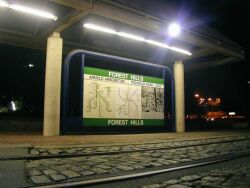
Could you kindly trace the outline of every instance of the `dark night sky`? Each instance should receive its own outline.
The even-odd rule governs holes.
[[[191,103],[193,92],[197,91],[205,96],[218,97],[222,98],[224,109],[228,111],[235,111],[249,114],[250,98],[250,84],[247,83],[250,78],[250,66],[248,62],[248,55],[250,50],[250,46],[248,38],[250,31],[248,24],[250,16],[250,7],[247,0],[166,0],[179,7],[180,12],[184,11],[203,20],[209,25],[215,28],[220,32],[224,34],[239,44],[245,49],[247,59],[246,61],[214,68],[208,68],[203,70],[186,72],[185,78],[186,86],[186,94],[187,112],[192,112]],[[39,51],[0,44],[0,53],[1,57],[0,66],[0,96],[8,96],[8,98],[18,96],[22,96],[28,105],[40,108],[38,113],[42,113],[43,103],[44,77],[44,73],[45,51]],[[30,69],[26,66],[30,63],[35,64],[34,68]],[[4,103],[2,97],[0,103]],[[11,50],[15,56],[11,55]]]
[[[231,111],[235,111],[249,115],[250,107],[250,84],[247,83],[250,79],[250,70],[249,57],[250,45],[249,37],[250,29],[247,25],[250,17],[250,6],[248,1],[240,0],[171,0],[167,0],[179,7],[179,12],[185,11],[185,12],[195,16],[236,42],[244,48],[246,56],[246,61],[236,63],[213,68],[208,68],[203,70],[187,72],[185,76],[187,112],[192,111],[191,107],[192,96],[195,91],[199,92],[206,97],[210,96],[213,97],[221,97],[224,110]]]

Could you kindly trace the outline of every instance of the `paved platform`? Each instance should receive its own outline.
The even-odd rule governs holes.
[[[34,133],[8,133],[0,132],[0,148],[7,147],[18,147],[41,146],[58,146],[81,145],[98,145],[117,144],[121,145],[121,144],[144,143],[151,143],[164,141],[185,140],[213,138],[229,136],[246,135],[250,135],[250,131],[248,128],[247,130],[227,131],[200,132],[173,133],[161,133],[139,134],[125,134],[113,135],[115,134],[109,135],[70,135],[45,137],[40,134]]]

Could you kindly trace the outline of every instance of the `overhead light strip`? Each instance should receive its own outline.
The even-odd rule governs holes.
[[[164,48],[180,53],[185,54],[190,56],[193,54],[187,50],[176,47],[170,46],[166,44],[157,41],[151,40],[147,40],[144,38],[140,36],[128,33],[115,31],[116,30],[104,27],[90,23],[86,23],[82,26],[88,29],[96,30],[99,31],[107,33],[116,35],[127,38],[135,40],[140,41],[156,46]]]
[[[112,34],[116,34],[118,33],[114,30],[107,28],[106,28],[92,24],[87,23],[83,25],[85,26],[83,27],[87,27],[86,28],[99,31]]]
[[[143,37],[131,34],[123,32],[118,32],[117,35],[127,38],[128,38],[140,41],[146,41]]]
[[[55,21],[57,20],[57,16],[54,15],[48,12],[43,11],[36,9],[15,4],[9,4],[3,1],[0,1],[0,7],[10,8],[10,9],[18,11],[29,14],[45,18],[55,20]]]

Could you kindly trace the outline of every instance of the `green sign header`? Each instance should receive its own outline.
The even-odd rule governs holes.
[[[101,69],[89,67],[85,67],[84,70],[84,74],[95,75],[99,76],[115,78],[116,79],[127,80],[131,80],[143,82],[146,82],[160,84],[164,84],[164,80],[161,78],[152,77],[139,75],[127,73],[118,72],[114,71]]]

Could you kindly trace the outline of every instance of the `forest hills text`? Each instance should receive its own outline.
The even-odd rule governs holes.
[[[121,79],[134,80],[139,81],[143,81],[143,76],[129,74],[117,72],[109,72],[109,77]]]

